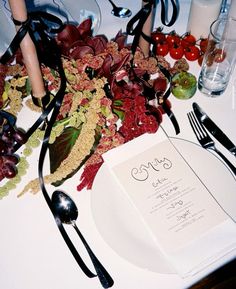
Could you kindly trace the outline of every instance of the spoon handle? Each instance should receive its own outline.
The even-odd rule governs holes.
[[[114,283],[113,279],[112,278],[94,254],[80,231],[77,226],[75,222],[72,223],[72,224],[75,230],[79,236],[87,251],[90,257],[96,271],[98,277],[104,289],[105,288],[111,288]]]
[[[116,8],[116,6],[112,0],[108,0],[113,7],[114,8]]]

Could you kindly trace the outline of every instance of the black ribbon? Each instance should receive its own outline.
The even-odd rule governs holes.
[[[128,23],[126,29],[127,34],[130,35],[134,36],[131,49],[133,53],[136,51],[140,37],[141,36],[148,42],[154,44],[154,43],[150,36],[145,35],[142,30],[144,25],[152,10],[156,9],[156,4],[157,0],[145,0],[146,3]],[[178,17],[178,0],[170,0],[172,5],[172,15],[170,21],[168,21],[168,2],[165,1],[167,0],[161,0],[161,21],[163,25],[168,26],[172,26],[176,21]]]
[[[178,135],[180,132],[180,130],[178,122],[173,112],[170,108],[166,101],[169,96],[171,92],[171,90],[170,85],[169,87],[165,93],[162,99],[158,99],[159,103],[162,107],[163,109],[170,119],[174,127],[176,135]],[[168,70],[163,67],[164,66],[158,65],[161,71],[165,76],[168,80],[170,84],[171,83],[171,79],[172,77]]]
[[[128,23],[126,29],[127,34],[134,36],[131,48],[132,53],[134,54],[138,46],[139,40],[141,34],[146,40],[146,36],[142,31],[143,27],[146,21],[152,10],[152,9],[156,2],[154,1],[156,0],[151,0],[147,2],[139,11]],[[148,41],[150,40],[148,36]],[[137,23],[136,25],[135,27],[135,23]]]
[[[128,23],[126,29],[127,34],[134,36],[131,48],[132,53],[134,54],[139,44],[139,40],[141,36],[148,42],[151,44],[155,44],[151,37],[144,34],[142,30],[144,24],[152,11],[152,9],[156,9],[156,0],[147,0],[143,2],[147,2],[139,11]],[[161,0],[161,19],[162,23],[166,26],[172,26],[177,19],[178,15],[178,6],[177,4],[178,0],[170,0],[173,8],[172,15],[170,20],[168,23],[168,4],[165,0]],[[174,127],[176,135],[180,133],[180,129],[176,118],[174,114],[171,110],[166,101],[170,94],[170,89],[169,87],[160,101],[158,98],[159,105],[161,105],[163,109],[170,119]],[[153,89],[148,85],[146,81],[137,77],[138,80],[142,82],[147,90],[153,95],[156,95]],[[158,64],[161,71],[171,83],[171,76],[169,72],[165,68]]]
[[[75,259],[82,270],[89,278],[95,277],[96,275],[90,271],[80,256],[78,252],[73,244],[70,239],[58,215],[53,208],[51,199],[48,194],[45,185],[43,175],[43,167],[46,154],[48,147],[49,139],[52,127],[55,122],[61,106],[64,97],[64,93],[66,88],[66,78],[62,66],[58,66],[61,81],[61,85],[59,90],[56,95],[51,116],[47,123],[47,125],[44,136],[43,142],[41,148],[39,159],[38,168],[39,181],[42,192],[47,203],[54,217],[59,230],[63,238]],[[59,58],[58,63],[59,65]]]
[[[40,187],[47,204],[53,215],[59,230],[63,238],[79,266],[86,275],[90,278],[98,276],[91,272],[82,259],[69,237],[59,217],[53,208],[51,199],[46,189],[43,176],[43,167],[45,158],[48,148],[49,139],[52,127],[55,122],[63,100],[66,87],[66,79],[62,65],[59,51],[54,38],[54,34],[59,32],[63,27],[61,20],[55,16],[46,12],[38,11],[40,12],[34,12],[29,14],[29,18],[23,22],[13,19],[14,25],[21,25],[13,40],[6,51],[2,56],[0,60],[0,63],[5,64],[12,59],[26,33],[29,33],[36,47],[39,59],[44,64],[58,71],[61,80],[60,87],[58,91],[52,100],[39,117],[26,133],[26,137],[29,138],[40,125],[48,116],[51,112],[51,116],[47,123],[39,157],[38,172]],[[14,151],[16,151],[20,148],[22,144],[16,143],[14,146]]]
[[[34,12],[29,13],[27,20],[22,22],[15,19],[13,19],[14,25],[21,26],[12,41],[7,49],[0,59],[0,63],[5,64],[12,59],[12,58],[16,53],[18,49],[23,38],[25,37],[26,33],[29,33],[35,45],[38,53],[40,50],[40,42],[42,41],[48,43],[52,37],[54,35],[59,32],[63,29],[63,24],[61,20],[57,17],[51,14],[42,11]],[[39,60],[43,62],[47,62],[46,57],[43,57],[44,58]],[[42,57],[43,53],[39,53],[41,58]],[[46,53],[46,48],[45,51]]]
[[[178,0],[170,0],[172,7],[172,15],[170,20],[168,23],[168,2],[165,0],[161,0],[161,20],[162,24],[169,27],[173,25],[176,21],[178,17]]]

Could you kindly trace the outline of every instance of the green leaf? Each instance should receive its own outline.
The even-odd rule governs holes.
[[[123,121],[124,119],[124,115],[125,115],[123,111],[115,109],[113,109],[113,111],[119,118],[120,119]]]
[[[60,165],[63,160],[68,156],[78,137],[81,129],[79,129],[72,127],[67,127],[60,136],[56,138],[56,141],[52,144],[49,145],[50,168],[51,173],[53,173]]]
[[[31,87],[30,83],[29,78],[27,78],[26,83],[26,95],[30,95],[31,93]]]
[[[67,176],[61,180],[52,183],[52,185],[57,186],[59,186],[64,183],[67,179],[72,177],[74,174],[78,172],[78,171],[95,151],[101,137],[101,134],[99,128],[97,128],[96,131],[95,137],[95,141],[89,155],[87,155],[78,167],[77,169],[72,172]],[[61,157],[59,149],[58,152],[59,155],[57,157],[57,153],[53,152],[54,148],[53,147],[54,144],[58,142],[58,139],[61,137],[58,137],[56,141],[52,144],[49,146],[50,160],[51,172],[54,172],[52,171],[52,167],[53,165],[54,168],[54,164],[52,165],[52,161],[51,154],[55,154],[54,158]],[[69,127],[64,130],[66,131],[70,129],[70,131],[73,130],[77,132],[72,133],[74,138],[71,144],[70,150],[73,146],[80,132],[81,128],[80,129],[76,129],[72,127]],[[67,141],[68,139],[66,138],[62,138],[65,139],[61,142],[60,143],[61,150],[64,151],[65,146],[68,146]],[[58,161],[58,164],[56,168],[55,169],[60,166],[61,161],[63,161],[64,158],[66,158],[70,151],[68,153],[62,160],[62,157],[60,162],[60,163]],[[57,161],[57,159],[54,160]]]
[[[123,105],[123,101],[121,100],[116,100],[114,101],[113,102],[113,106],[122,106]]]

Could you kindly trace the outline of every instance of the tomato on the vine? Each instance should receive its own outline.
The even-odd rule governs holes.
[[[206,38],[202,38],[200,41],[200,48],[203,53],[205,53],[207,48],[208,42],[208,40]]]
[[[165,42],[166,41],[166,37],[164,33],[160,31],[162,30],[158,29],[157,30],[151,33],[151,37],[154,42],[157,43]]]
[[[191,46],[187,48],[186,47],[184,54],[187,60],[192,61],[193,61],[197,60],[200,56],[201,55],[200,52],[199,48],[195,46]]]
[[[182,46],[178,45],[174,45],[174,46],[170,48],[169,53],[172,58],[176,60],[181,59],[183,57],[184,53],[184,48]]]
[[[171,33],[166,37],[166,41],[168,42],[170,48],[174,46],[175,45],[180,45],[181,39],[179,35],[175,33]]]
[[[169,47],[167,42],[160,42],[162,43],[158,43],[156,46],[156,55],[165,56],[167,55],[169,51]]]
[[[189,61],[193,61],[197,60],[200,65],[204,54],[208,45],[208,40],[204,38],[200,38],[200,43],[197,41],[195,36],[189,32],[187,32],[181,36],[174,31],[169,32],[169,34],[163,32],[161,27],[152,32],[151,36],[154,43],[154,50],[155,54],[161,56],[165,57],[169,53],[170,57],[175,60],[178,60],[184,57]],[[216,61],[221,61],[220,54],[221,53],[217,53],[212,55],[212,61],[214,61],[214,57],[216,57]],[[215,48],[215,43],[212,43],[212,52]]]
[[[201,67],[202,64],[204,55],[201,55],[198,59],[198,63]]]
[[[183,48],[187,48],[191,46],[194,46],[196,43],[196,39],[192,34],[188,33],[187,32],[181,40],[181,45]]]
[[[224,50],[220,49],[215,49],[214,52],[214,61],[218,63],[223,62],[226,56],[226,54]]]

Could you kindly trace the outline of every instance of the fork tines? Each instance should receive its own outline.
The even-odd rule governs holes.
[[[198,139],[202,137],[200,136],[206,136],[208,135],[205,129],[201,123],[199,122],[194,113],[194,112],[190,111],[192,112],[187,113],[188,118],[191,126],[196,135],[196,136]]]

